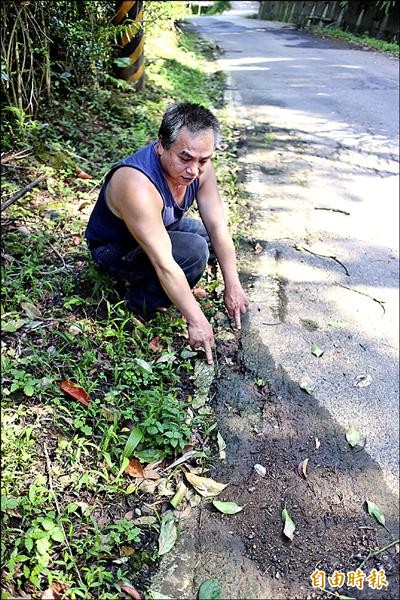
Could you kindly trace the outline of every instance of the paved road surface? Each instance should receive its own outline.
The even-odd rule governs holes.
[[[265,251],[255,259],[251,270],[257,275],[251,291],[252,305],[247,326],[259,332],[277,365],[281,365],[293,380],[313,388],[316,397],[344,428],[353,423],[366,441],[366,448],[383,469],[386,482],[398,494],[398,162],[398,61],[390,56],[349,46],[344,42],[316,37],[286,24],[245,18],[246,12],[256,12],[256,2],[232,2],[233,10],[218,17],[192,18],[199,33],[217,44],[222,51],[220,66],[228,75],[230,105],[246,142],[246,152],[241,161],[246,177],[245,188],[255,215],[254,235]],[[309,350],[313,342],[325,351],[319,359]],[[329,325],[336,322],[346,324],[341,329]]]

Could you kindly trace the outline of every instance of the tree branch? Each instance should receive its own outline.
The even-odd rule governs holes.
[[[7,208],[13,203],[19,199],[27,193],[36,186],[48,176],[46,174],[42,174],[36,179],[13,195],[10,199],[3,203],[1,206],[0,213]]]

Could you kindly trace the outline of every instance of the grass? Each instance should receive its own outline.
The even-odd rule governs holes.
[[[369,36],[367,34],[359,35],[354,34],[335,27],[329,27],[313,26],[311,29],[313,32],[323,36],[341,39],[354,43],[381,51],[392,53],[399,57],[400,48],[399,44],[395,42],[388,42],[384,40],[380,40]]]
[[[155,138],[160,118],[168,102],[183,100],[195,101],[220,111],[226,148],[215,159],[220,190],[230,209],[232,232],[239,234],[241,224],[233,143],[237,134],[223,118],[223,76],[213,69],[211,49],[188,34],[166,32],[161,50],[156,38],[147,43],[147,88],[141,96],[123,84],[94,91],[70,90],[67,99],[58,99],[42,120],[33,120],[14,112],[5,124],[3,141],[5,150],[29,149],[30,155],[26,160],[12,161],[3,167],[4,199],[44,171],[47,181],[9,208],[3,221],[2,252],[3,267],[2,290],[2,480],[1,503],[2,535],[2,598],[13,598],[22,592],[38,599],[48,589],[71,598],[121,598],[119,582],[128,581],[151,597],[149,579],[158,561],[157,543],[163,511],[183,478],[184,464],[165,472],[165,467],[184,452],[192,451],[192,466],[201,470],[206,466],[217,431],[210,406],[196,402],[196,369],[205,361],[188,347],[185,321],[174,313],[160,314],[144,325],[128,312],[112,282],[92,264],[83,240],[84,226],[104,175],[114,162]],[[200,283],[209,296],[199,301],[213,325],[222,301],[217,292],[220,281],[208,272]],[[192,489],[174,514],[176,520],[199,501]],[[71,381],[84,403],[61,391],[62,381]],[[91,180],[76,178],[78,168],[90,173]]]

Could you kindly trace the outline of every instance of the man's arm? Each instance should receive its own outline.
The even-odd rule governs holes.
[[[155,270],[161,285],[173,304],[177,306],[187,320],[190,344],[193,348],[204,347],[209,365],[213,362],[211,349],[214,343],[212,328],[194,297],[192,293],[184,273],[173,257],[172,252],[171,242],[162,220],[161,213],[163,204],[160,196],[146,176],[141,173],[130,168],[121,167],[113,176],[109,184],[108,199],[110,206],[124,221],[131,233],[146,253]]]
[[[210,162],[206,170],[200,179],[200,185],[197,197],[199,209],[201,217],[210,237],[211,242],[222,272],[225,286],[224,299],[229,314],[234,317],[237,328],[240,329],[241,325],[241,314],[245,313],[249,305],[249,301],[240,283],[236,265],[236,255],[233,242],[224,218],[222,203],[218,191],[216,179],[213,167]]]

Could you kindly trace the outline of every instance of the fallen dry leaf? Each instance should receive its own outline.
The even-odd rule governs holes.
[[[221,460],[225,460],[226,458],[226,443],[222,437],[222,436],[218,430],[217,435],[217,441],[219,452],[219,457]]]
[[[190,503],[187,503],[185,507],[183,509],[179,509],[179,507],[175,512],[179,519],[186,519],[191,513],[192,507]]]
[[[192,472],[186,472],[185,477],[201,496],[206,497],[210,497],[218,495],[229,484],[223,484],[214,480],[210,478],[200,477],[196,475]]]
[[[158,495],[163,496],[171,497],[174,496],[174,491],[172,485],[172,483],[166,480],[168,479],[164,478],[163,478],[159,480],[158,491],[157,490]]]
[[[186,444],[182,450],[183,455],[184,454],[193,450],[194,449],[194,445],[190,444]],[[191,396],[188,396],[187,401],[188,402],[192,401],[191,400]],[[188,408],[188,412],[191,411],[189,412],[193,415],[192,411],[189,409]]]
[[[128,512],[124,514],[124,519],[131,520],[133,519],[134,515],[133,511],[128,511]]]
[[[142,600],[142,595],[130,584],[125,582],[119,581],[118,584],[121,590],[136,600]]]
[[[129,463],[123,472],[130,476],[136,478],[144,478],[144,473],[143,468],[141,464],[138,459],[131,458],[130,460],[129,458]]]
[[[90,175],[86,172],[79,168],[77,168],[76,171],[76,177],[82,179],[92,179],[92,176]]]
[[[259,254],[263,252],[263,248],[261,244],[257,242],[254,249],[254,254],[258,255]]]
[[[53,582],[49,588],[42,593],[41,598],[43,600],[60,600],[63,594],[70,586],[69,584],[58,582]]]
[[[159,480],[160,478],[159,472],[160,468],[155,469],[154,467],[153,469],[151,464],[148,464],[143,470],[143,477],[146,479]]]
[[[353,385],[357,387],[361,388],[369,386],[372,382],[372,378],[371,375],[367,374],[364,374],[357,376]]]
[[[255,464],[254,467],[254,469],[259,476],[264,477],[266,476],[266,469],[263,465],[257,464]]]
[[[155,353],[162,349],[162,347],[160,344],[160,336],[156,336],[154,339],[149,342],[149,346],[152,351],[153,352]]]
[[[7,508],[5,512],[9,515],[14,517],[17,518],[22,518],[22,516],[17,510],[13,509]]]
[[[160,481],[160,480],[154,481],[156,480],[144,480],[139,484],[138,489],[146,493],[153,494],[155,491]]]
[[[63,380],[60,385],[61,390],[78,401],[84,405],[88,407],[90,404],[89,397],[85,390],[73,382],[68,380]]]
[[[77,327],[77,326],[73,324],[68,328],[68,332],[74,337],[83,333],[81,328]]]
[[[193,294],[196,299],[203,299],[208,297],[208,295],[207,291],[202,288],[198,287],[197,287],[192,290]]]
[[[184,454],[172,463],[172,464],[165,468],[165,472],[187,461],[192,457],[195,452],[195,450],[190,450]]]
[[[307,467],[309,459],[307,458],[304,459],[304,460],[300,462],[297,468],[298,474],[305,479],[307,478]]]
[[[42,315],[40,309],[35,305],[29,302],[21,302],[20,306],[24,311],[29,318],[33,320],[38,320],[42,319]]]

